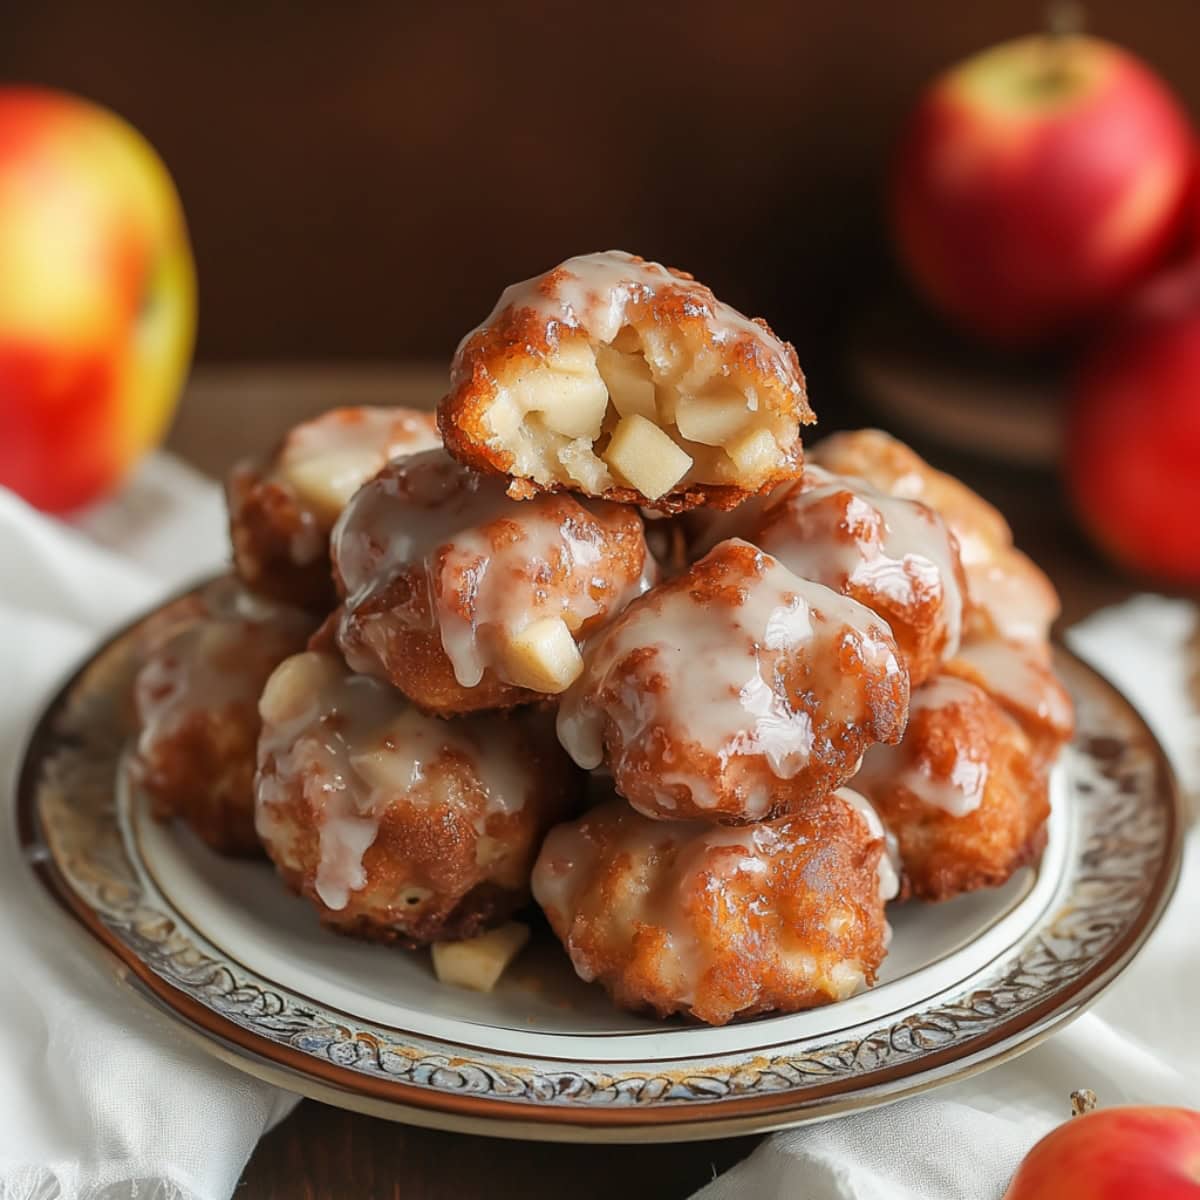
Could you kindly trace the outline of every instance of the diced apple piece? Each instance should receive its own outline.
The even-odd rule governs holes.
[[[726,452],[740,473],[753,476],[763,475],[778,466],[781,458],[781,453],[777,442],[769,430],[760,428],[748,432],[725,447]]]
[[[432,957],[435,973],[441,982],[482,992],[491,992],[505,970],[525,945],[531,935],[528,927],[516,922],[510,922],[474,938],[463,941],[438,943],[432,946]]]
[[[724,388],[706,395],[680,395],[675,410],[675,423],[681,435],[688,440],[711,446],[722,446],[738,437],[752,416],[742,395],[731,388]]]
[[[302,499],[318,511],[336,518],[357,490],[382,467],[384,459],[383,451],[360,448],[344,448],[314,455],[283,465],[283,475]]]
[[[512,683],[543,693],[556,694],[566,690],[582,671],[582,658],[568,626],[561,617],[553,616],[535,620],[514,635],[508,643],[505,658],[507,676]]]
[[[656,420],[655,386],[645,359],[636,355],[622,353],[610,347],[599,346],[596,353],[596,362],[601,377],[607,387],[610,398],[618,413],[622,416],[637,414],[652,420]]]
[[[339,671],[335,661],[329,656],[307,650],[287,658],[277,667],[268,679],[260,696],[258,708],[263,721],[273,724],[285,723],[296,719],[306,712],[315,694],[324,686],[338,675]]]
[[[554,357],[551,365],[530,370],[513,384],[512,391],[522,412],[536,412],[546,428],[570,438],[595,438],[599,436],[608,404],[608,390],[598,371],[594,354],[586,341],[563,343]]]
[[[693,459],[672,441],[668,435],[644,417],[635,414],[622,419],[614,432],[604,457],[609,466],[630,486],[652,501],[663,496],[685,476],[692,465]]]
[[[641,346],[641,341],[637,331],[631,325],[623,325],[613,339],[611,344],[613,349],[621,353],[632,354],[640,352]]]

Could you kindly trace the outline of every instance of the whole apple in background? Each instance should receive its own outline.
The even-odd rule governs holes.
[[[116,486],[141,453],[163,436],[186,375],[195,332],[195,275],[181,206],[168,172],[149,144],[128,124],[107,110],[70,96],[42,89],[0,87],[0,483],[46,510],[61,511],[79,506]]]
[[[1046,35],[1011,41],[974,56],[940,76],[923,92],[899,140],[890,179],[890,218],[899,254],[916,285],[937,309],[967,330],[1003,346],[1041,343],[1106,309],[1174,247],[1186,222],[1194,140],[1188,118],[1166,86],[1135,57],[1108,43],[1079,35]]]
[[[1090,1111],[1096,1100],[1090,1092],[1072,1096],[1078,1114],[1039,1141],[1020,1166],[1002,1200],[1200,1200],[1200,1113],[1187,1109],[1163,1107],[1119,1107]]]
[[[1179,583],[1200,584],[1200,263],[1173,270],[1145,287],[1121,320],[1103,332],[1082,363],[1073,384],[1066,429],[1066,473],[1071,496],[1086,528],[1112,557],[1132,569]]]

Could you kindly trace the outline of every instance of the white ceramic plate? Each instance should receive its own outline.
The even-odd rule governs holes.
[[[737,1023],[718,1029],[644,1019],[618,1012],[600,990],[581,984],[548,934],[529,948],[491,996],[450,988],[435,980],[428,957],[351,941],[321,930],[307,904],[284,891],[268,864],[221,859],[184,831],[155,824],[119,767],[128,736],[128,689],[140,639],[137,627],[114,640],[71,681],[48,711],[31,741],[17,797],[19,825],[35,874],[122,965],[122,976],[220,1056],[263,1078],[333,1103],[417,1123],[518,1137],[582,1140],[681,1140],[769,1129],[878,1104],[975,1071],[1021,1051],[1082,1010],[1125,966],[1154,926],[1175,884],[1183,825],[1178,796],[1162,753],[1135,711],[1103,680],[1063,651],[1057,664],[1078,705],[1079,733],[1055,771],[1048,847],[1037,869],[1022,870],[1005,888],[935,905],[913,903],[892,907],[893,942],[879,985],[865,994],[812,1012]]]

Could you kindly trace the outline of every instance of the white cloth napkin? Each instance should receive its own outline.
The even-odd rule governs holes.
[[[0,490],[0,672],[5,692],[0,707],[0,774],[3,778],[5,817],[0,858],[0,1200],[228,1200],[260,1135],[290,1110],[297,1100],[228,1067],[184,1040],[170,1022],[115,982],[111,971],[33,883],[18,854],[9,798],[16,764],[30,723],[64,674],[108,630],[126,621],[191,579],[215,569],[228,557],[219,489],[174,459],[163,456],[149,460],[123,495],[70,527],[37,514],[8,492]]]
[[[1038,1138],[1069,1116],[1069,1092],[1082,1086],[1094,1089],[1103,1105],[1150,1103],[1200,1108],[1200,1023],[1195,1000],[1200,991],[1200,943],[1194,934],[1200,906],[1200,830],[1193,829],[1188,841],[1179,888],[1162,923],[1131,968],[1093,1009],[1037,1049],[969,1080],[884,1108],[771,1136],[739,1165],[694,1195],[701,1200],[999,1200],[1020,1161]],[[1189,698],[1189,670],[1195,671],[1195,657],[1183,651],[1199,620],[1195,607],[1182,601],[1143,596],[1094,616],[1069,632],[1070,646],[1114,681],[1141,710],[1168,751],[1185,790],[1200,791],[1200,720]]]

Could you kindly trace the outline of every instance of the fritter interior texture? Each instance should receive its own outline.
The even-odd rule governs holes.
[[[793,347],[777,338],[762,320],[750,320],[718,299],[692,276],[619,251],[573,257],[545,274],[507,288],[490,316],[460,344],[451,367],[451,388],[439,407],[439,423],[446,446],[455,457],[477,469],[510,477],[514,496],[562,489],[679,512],[701,503],[725,507],[798,474],[802,459],[800,426],[814,421]]]
[[[342,508],[358,488],[395,456],[419,452],[440,444],[433,414],[404,408],[353,408],[336,409],[292,429],[267,462],[240,462],[230,472],[226,485],[235,568],[247,588],[283,603],[298,605],[324,615],[335,603],[328,548],[329,534]]]
[[[254,769],[259,727],[257,699],[269,675],[282,660],[302,649],[313,625],[310,618],[298,610],[283,608],[247,594],[227,579],[175,606],[172,622],[161,621],[162,634],[152,639],[133,689],[139,732],[130,767],[132,778],[149,798],[154,816],[161,820],[179,818],[217,852],[245,857],[262,852],[254,828]]]
[[[913,693],[908,730],[897,746],[877,746],[868,750],[851,786],[867,798],[896,841],[906,893],[922,899],[940,901],[977,889],[1004,884],[1017,868],[1036,858],[1045,844],[1045,823],[1049,813],[1047,765],[1040,760],[1020,725],[980,687],[950,674],[939,674]]]
[[[577,786],[573,769],[554,739],[551,721],[540,713],[490,715],[447,721],[423,716],[384,682],[349,673],[338,657],[309,650],[282,663],[267,684],[259,704],[264,725],[258,755],[256,830],[287,884],[311,901],[324,925],[354,936],[409,945],[466,937],[500,922],[527,899],[530,869],[545,830],[568,815]]]
[[[534,870],[533,891],[581,978],[602,984],[620,1007],[664,1017],[678,1012],[713,1025],[768,1012],[790,1012],[844,999],[872,983],[885,952],[886,928],[879,866],[884,844],[857,809],[839,796],[829,796],[789,818],[733,829],[683,822],[652,821],[614,800],[549,833]]]
[[[577,763],[590,770],[606,762],[619,793],[641,812],[652,817],[740,823],[782,815],[828,794],[854,773],[864,750],[873,742],[898,742],[906,722],[909,682],[887,624],[857,601],[792,574],[778,561],[745,542],[733,539],[720,544],[699,562],[634,602],[588,645],[582,675],[562,700],[558,720],[559,737]]]
[[[332,546],[337,582],[344,600],[336,638],[353,669],[387,678],[424,710],[444,715],[515,705],[564,691],[582,669],[579,644],[649,586],[656,573],[637,509],[568,495],[542,495],[524,503],[509,498],[501,481],[460,465],[439,449],[391,463],[355,495],[333,533]]]

